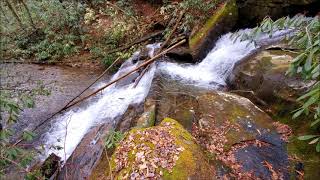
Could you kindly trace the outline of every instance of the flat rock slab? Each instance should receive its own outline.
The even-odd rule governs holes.
[[[238,178],[245,178],[249,177],[267,179],[272,179],[275,177],[281,177],[285,179],[289,178],[288,170],[289,162],[286,148],[286,144],[282,139],[281,135],[277,133],[272,120],[268,115],[257,107],[247,99],[243,97],[234,94],[221,92],[212,92],[196,97],[199,103],[199,107],[196,112],[200,118],[198,123],[193,131],[193,135],[195,136],[200,144],[214,156],[213,161],[221,161],[224,167],[225,166],[231,170],[220,175],[223,176],[235,176]],[[220,163],[215,163],[216,169],[221,169]]]

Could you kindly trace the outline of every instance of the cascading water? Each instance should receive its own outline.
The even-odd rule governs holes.
[[[143,102],[149,91],[154,74],[158,70],[168,75],[172,78],[178,79],[185,83],[211,89],[226,85],[226,79],[231,72],[235,63],[251,53],[253,51],[258,48],[247,41],[233,41],[230,37],[230,33],[221,37],[216,44],[216,45],[202,62],[198,64],[192,65],[181,64],[165,62],[161,62],[157,64],[153,64],[149,70],[143,77],[136,88],[134,88],[134,82],[129,83],[128,85],[120,86],[116,84],[104,90],[101,94],[97,96],[95,101],[91,102],[88,106],[78,109],[73,109],[61,116],[55,119],[50,131],[45,137],[46,147],[46,156],[53,152],[64,159],[68,159],[85,134],[87,133],[90,128],[97,124],[110,122],[115,118],[124,114],[130,104],[139,103]],[[134,63],[132,58],[125,62],[117,73],[113,76],[112,80],[133,69],[140,63],[138,62]],[[159,44],[148,47],[151,56]],[[54,145],[64,148],[60,150],[49,148]],[[266,38],[264,35],[261,39]],[[273,41],[277,41],[276,37]],[[133,57],[138,55],[137,53]],[[102,86],[103,84],[98,85]]]
[[[272,39],[269,38],[268,35],[262,35],[257,41],[258,45],[255,46],[254,43],[250,43],[249,41],[241,41],[239,40],[235,41],[231,37],[232,33],[229,33],[223,36],[217,41],[216,45],[200,63],[195,65],[182,65],[174,63],[167,62],[163,62],[159,64],[159,69],[173,78],[181,80],[185,83],[211,89],[215,89],[219,86],[226,86],[226,80],[232,71],[235,64],[262,46],[266,46],[279,41],[287,34],[290,32],[288,31],[279,31],[274,34]],[[240,33],[245,33],[250,30],[241,30]]]

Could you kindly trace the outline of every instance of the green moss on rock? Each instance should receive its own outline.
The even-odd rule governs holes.
[[[236,4],[236,0],[228,0],[222,4],[206,22],[200,29],[200,30],[193,34],[189,39],[189,45],[192,51],[192,54],[197,58],[201,58],[205,52],[204,53],[201,51],[208,51],[207,47],[208,48],[213,48],[208,46],[208,43],[213,44],[215,43],[213,42],[208,42],[211,41],[216,41],[218,37],[227,32],[231,30],[231,28],[235,25],[238,14],[238,9]]]
[[[136,128],[130,131],[116,149],[111,160],[111,166],[113,173],[115,179],[129,179],[133,177],[145,178],[149,176],[152,177],[156,177],[164,179],[182,179],[195,178],[200,179],[212,177],[213,171],[209,165],[206,157],[199,146],[195,143],[194,139],[189,132],[182,127],[177,121],[166,117],[158,126],[147,128]],[[166,146],[163,151],[157,152],[162,147],[158,144]],[[153,161],[161,158],[161,162]],[[169,147],[172,148],[167,151],[165,150]],[[167,154],[166,156],[162,156],[162,153]],[[148,172],[144,171],[148,168]],[[167,157],[169,159],[163,159]]]

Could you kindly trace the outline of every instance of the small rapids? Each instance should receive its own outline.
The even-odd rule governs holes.
[[[247,41],[235,41],[231,39],[231,33],[228,33],[219,39],[214,47],[203,61],[197,64],[181,64],[166,62],[154,63],[148,71],[143,77],[136,88],[134,88],[134,82],[121,86],[115,84],[105,89],[98,95],[90,100],[86,106],[79,108],[74,108],[53,120],[52,127],[50,131],[44,136],[45,148],[44,159],[50,154],[55,153],[64,160],[68,159],[89,129],[100,123],[112,123],[115,118],[124,114],[130,104],[135,104],[142,103],[146,97],[151,86],[154,75],[158,71],[167,75],[172,78],[177,79],[184,83],[210,89],[215,89],[220,86],[225,86],[227,77],[229,76],[236,62],[241,60],[260,47],[253,44]],[[140,62],[135,62],[134,58],[140,54],[137,52],[134,56],[125,62],[117,73],[112,77],[111,81],[131,70],[138,66]],[[152,56],[156,48],[159,48],[159,43],[154,45],[149,45],[149,56]],[[262,36],[259,41],[266,41],[275,42],[280,39],[275,38],[268,40],[267,36]],[[105,83],[101,83],[97,86],[103,86]],[[279,38],[281,35],[284,32],[279,32]]]

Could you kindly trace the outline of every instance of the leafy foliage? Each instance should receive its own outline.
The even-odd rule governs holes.
[[[112,128],[106,138],[105,142],[105,146],[107,149],[111,149],[115,147],[124,137],[124,134],[123,133],[119,131],[116,131],[113,129]]]
[[[72,1],[63,1],[62,3],[58,0],[50,0],[46,1],[26,1],[34,22],[36,22],[36,29],[28,28],[21,30],[17,23],[13,21],[10,21],[10,25],[6,28],[2,27],[3,33],[7,35],[0,50],[6,52],[3,54],[18,57],[30,58],[33,54],[36,59],[41,61],[46,60],[56,60],[74,53],[78,52],[78,48],[77,42],[81,40],[82,25],[80,24],[83,17],[84,10],[84,6],[80,3]],[[18,11],[22,22],[27,22],[25,13]],[[8,8],[4,4],[0,4],[5,11],[5,12],[9,12]],[[5,14],[11,19],[10,13]]]
[[[303,114],[308,115],[313,112],[314,119],[310,126],[320,126],[320,84],[319,80],[320,76],[320,17],[308,18],[301,15],[298,15],[292,18],[284,17],[274,21],[268,17],[264,19],[262,23],[251,31],[240,35],[239,34],[235,37],[244,40],[249,40],[252,42],[256,43],[256,39],[263,34],[268,34],[271,38],[276,31],[283,30],[291,31],[293,32],[286,37],[289,41],[289,45],[296,47],[299,49],[298,55],[291,63],[287,73],[289,75],[298,75],[307,80],[311,80],[315,81],[310,90],[305,94],[296,100],[304,103],[301,107],[294,111],[293,118],[297,118]],[[320,146],[319,135],[306,135],[299,138],[301,140],[308,140],[314,138],[309,144],[313,144],[317,143],[316,150],[320,153]]]
[[[311,144],[316,144],[316,151],[319,152],[320,152],[320,142],[319,144],[320,135],[304,135],[306,136],[301,136],[297,139],[302,140],[312,140],[308,143]]]

